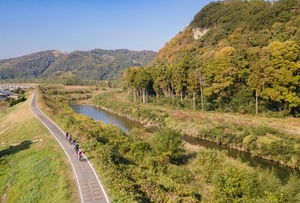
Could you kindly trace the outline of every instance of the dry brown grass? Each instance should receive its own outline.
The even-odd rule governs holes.
[[[70,86],[58,85],[57,87],[58,89],[71,90],[84,90],[94,88],[96,87],[86,86]]]
[[[233,124],[239,126],[266,126],[285,132],[292,134],[300,138],[300,119],[291,117],[287,118],[272,118],[260,116],[247,115],[235,114],[226,113],[204,112],[187,111],[179,110],[172,110],[164,109],[169,112],[169,115],[181,121],[184,121],[190,119],[199,124],[205,122],[212,122],[216,121],[220,123],[228,123]]]
[[[7,111],[1,115],[0,116],[0,132],[6,131],[7,129],[11,128],[18,123],[22,122],[23,121],[29,117],[27,116],[33,116],[33,114],[30,109],[29,107],[28,109],[31,99],[32,99],[32,95],[31,93],[26,102],[20,103],[19,102],[18,106],[14,106],[5,110]],[[13,113],[9,113],[12,112],[13,110]]]
[[[201,111],[183,110],[174,110],[161,106],[155,106],[151,104],[143,104],[143,106],[153,109],[160,109],[166,112],[173,118],[178,120],[182,123],[189,123],[189,121],[193,120],[194,125],[200,125],[204,126],[208,123],[218,123],[231,124],[242,127],[245,126],[252,127],[261,126],[265,126],[284,132],[292,134],[296,137],[300,139],[300,119],[291,117],[287,118],[275,118],[265,117],[261,115],[256,116],[254,115],[249,115],[233,113],[206,112]],[[128,92],[120,92],[122,93],[117,93],[113,95],[114,99],[121,102],[125,105],[131,104],[132,102],[128,100]]]
[[[1,101],[0,104],[0,113],[5,113],[6,111],[6,109],[8,109],[10,105],[9,103],[5,101]]]
[[[199,150],[200,147],[201,149],[201,146],[191,144],[187,142],[184,142],[184,145],[187,150],[193,152],[198,152]]]

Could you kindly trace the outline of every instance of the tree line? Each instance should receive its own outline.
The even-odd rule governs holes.
[[[124,71],[123,80],[125,85],[133,94],[134,101],[147,102],[147,96],[176,99],[184,106],[195,109],[214,110],[228,112],[251,113],[279,112],[283,115],[299,116],[300,108],[300,54],[299,50],[300,34],[300,18],[296,1],[283,0],[274,2],[248,1],[212,2],[201,10],[195,17],[190,26],[170,40],[159,52],[151,65],[140,67],[130,67]],[[209,31],[197,41],[194,37],[193,29],[198,26]],[[254,17],[258,18],[257,25],[253,24]],[[229,14],[229,19],[225,20],[225,14]],[[269,15],[270,17],[264,18],[265,22],[260,19]],[[253,16],[248,18],[250,12]],[[224,15],[219,14],[219,9]]]

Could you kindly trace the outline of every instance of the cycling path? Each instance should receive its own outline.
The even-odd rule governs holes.
[[[79,193],[80,197],[82,203],[105,203],[109,202],[109,201],[105,192],[93,168],[88,160],[84,155],[84,161],[79,161],[73,148],[70,144],[65,137],[65,133],[52,121],[45,115],[43,114],[37,106],[37,94],[35,90],[34,95],[31,104],[31,108],[34,114],[36,114],[42,122],[48,129],[56,139],[59,143],[67,155],[72,166],[73,171],[76,178]]]

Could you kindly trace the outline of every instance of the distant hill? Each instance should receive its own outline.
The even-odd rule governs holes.
[[[32,78],[44,78],[57,76],[72,75],[80,79],[105,80],[114,79],[121,76],[123,72],[123,70],[131,66],[143,66],[149,64],[158,53],[151,51],[132,51],[124,49],[114,50],[109,50],[95,49],[90,51],[76,51],[68,53],[60,52],[62,51],[52,50],[44,51],[10,59],[0,60],[0,79]]]

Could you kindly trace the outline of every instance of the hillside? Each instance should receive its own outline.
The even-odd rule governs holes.
[[[53,50],[49,51],[45,51],[32,54],[15,58],[0,60],[0,78],[3,79],[24,78],[22,77],[38,77],[42,75],[45,70],[59,58],[65,55],[65,53],[58,51]]]
[[[166,99],[175,99],[178,105],[184,108],[191,108],[195,109],[256,114],[261,113],[266,113],[278,116],[287,115],[300,116],[300,53],[299,49],[300,37],[300,18],[297,0],[281,0],[272,2],[264,1],[228,1],[212,2],[199,11],[189,25],[168,42],[158,53],[152,64],[143,69],[134,67],[125,71],[123,78],[128,87],[138,89],[141,96],[145,91],[151,96],[162,97]]]
[[[150,63],[156,55],[156,52],[150,51],[132,51],[124,49],[116,50],[107,50],[96,49],[89,51],[76,51],[68,53],[64,53],[56,50],[52,50],[35,53],[25,56],[10,59],[0,60],[0,78],[3,79],[30,78],[35,78],[70,77],[77,77],[78,79],[95,80],[107,80],[114,79],[120,76],[125,68],[132,66],[143,66]]]

